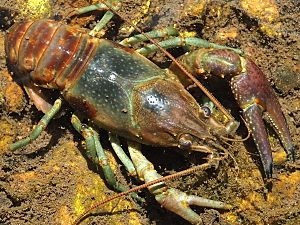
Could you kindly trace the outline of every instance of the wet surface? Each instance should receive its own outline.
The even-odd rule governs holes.
[[[243,143],[234,142],[228,148],[232,157],[221,163],[218,169],[201,172],[168,182],[170,186],[175,187],[188,193],[232,204],[234,208],[229,211],[193,208],[203,215],[204,224],[300,224],[300,173],[299,169],[300,97],[300,37],[299,22],[300,10],[299,2],[295,0],[269,1],[207,1],[184,0],[144,1],[124,1],[120,13],[146,31],[175,24],[180,31],[190,36],[196,35],[212,42],[242,49],[253,58],[262,69],[275,90],[288,123],[297,152],[295,163],[286,161],[286,155],[274,132],[270,131],[269,137],[274,157],[275,171],[272,190],[268,192],[264,186],[261,163],[253,142],[249,140]],[[65,112],[58,118],[53,121],[35,142],[14,152],[8,151],[8,145],[14,141],[26,137],[42,116],[41,112],[37,111],[22,89],[10,78],[5,62],[3,31],[0,35],[0,200],[0,223],[9,225],[26,224],[68,224],[94,203],[115,193],[106,187],[102,174],[86,157],[83,140],[70,125],[70,108],[65,105]],[[135,203],[131,200],[123,200],[107,204],[99,209],[102,213],[91,216],[83,224],[124,224],[188,224],[184,220],[160,207],[145,189],[139,194],[147,200],[144,204]],[[49,15],[64,18],[75,8],[89,4],[84,1],[30,1],[26,4],[15,1],[0,0],[0,8],[6,12],[0,14],[6,21],[2,29],[6,29],[11,20],[6,10],[17,15],[16,19],[45,17]],[[143,152],[153,163],[159,172],[164,175],[190,167],[201,160],[198,154],[184,156],[176,151],[155,148],[144,146]],[[121,40],[132,32],[132,28],[117,17],[108,26],[105,37],[115,40]],[[227,108],[232,107],[232,112],[239,120],[239,112],[230,94],[224,95],[229,89],[218,83],[209,83],[209,87]],[[100,18],[102,14],[98,12],[79,17],[72,17],[69,21],[72,25],[88,27],[93,26],[92,20]],[[118,165],[110,154],[117,175],[121,182],[139,184],[135,179],[128,178],[123,167]],[[157,53],[150,58],[160,65],[166,66],[170,61],[161,53]],[[101,139],[109,153],[110,148],[105,131],[101,131]],[[243,125],[237,132],[237,137],[245,137],[248,133]],[[173,49],[170,51],[177,56],[184,49]],[[29,8],[38,3],[39,8]]]

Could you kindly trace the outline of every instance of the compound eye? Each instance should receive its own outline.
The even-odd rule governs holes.
[[[212,113],[211,109],[207,106],[202,106],[201,108],[203,112],[205,117],[210,117]]]

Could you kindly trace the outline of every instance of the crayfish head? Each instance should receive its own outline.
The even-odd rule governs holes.
[[[175,81],[163,79],[156,79],[146,86],[139,88],[138,93],[139,93],[134,99],[136,116],[135,120],[140,127],[141,135],[143,142],[152,145],[168,146],[169,147],[176,146],[185,150],[197,150],[202,145],[204,146],[210,140],[217,141],[219,135],[223,135],[228,133],[225,126],[213,118],[206,108],[200,106],[197,102],[191,95],[181,84]]]
[[[219,140],[224,137],[234,133],[238,127],[239,123],[235,121],[232,122],[222,123],[216,117],[212,109],[207,108],[207,106],[202,106],[199,112],[199,120],[205,123],[205,131],[207,131],[208,135],[204,136],[192,131],[188,133],[183,133],[178,136],[177,140],[179,148],[184,150],[199,151],[203,152],[210,153],[215,150],[225,150],[221,145]]]

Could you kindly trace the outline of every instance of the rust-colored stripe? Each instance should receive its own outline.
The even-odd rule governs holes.
[[[58,44],[64,48],[60,51],[62,51],[61,62],[58,66],[57,71],[57,78],[69,64],[77,50],[78,45],[80,42],[82,35],[82,33],[76,29],[69,26],[66,26],[65,31],[62,36],[62,45]]]
[[[67,80],[67,78],[71,70],[72,72],[73,68],[73,64],[74,66],[76,63],[76,54],[79,54],[76,52],[74,52],[73,57],[70,57],[66,64],[64,68],[64,70],[62,70],[59,76],[57,76],[55,81],[54,81],[57,87],[61,90],[63,90],[65,87]],[[76,47],[76,51],[78,48],[79,43],[80,45],[81,40],[80,38]]]
[[[61,51],[59,50],[63,47],[57,45],[61,39],[61,27],[65,25],[60,25],[56,30],[50,41],[48,46],[45,50],[37,65],[37,66],[33,74],[32,74],[35,78],[35,80],[38,80],[42,83],[49,83],[55,79],[56,74],[56,70],[58,66],[61,55],[60,57]]]
[[[24,42],[27,42],[29,38],[28,36],[28,32],[34,24],[34,22],[32,22],[28,27],[20,42],[18,50],[18,69],[21,73],[26,72],[27,72],[24,68],[22,62],[23,64],[22,60],[23,60],[22,56],[19,55],[22,55]]]
[[[76,51],[76,47],[79,40],[81,36],[81,32],[78,32],[78,30],[62,24],[58,29],[52,39],[50,44],[46,50],[37,67],[36,72],[45,80],[52,81],[57,78],[67,65],[67,63],[74,55]]]
[[[26,22],[24,23],[18,23],[12,26],[9,30],[6,35],[6,52],[8,59],[8,63],[12,65],[14,65],[18,63],[19,47],[22,40],[25,35],[26,31],[27,31],[28,27],[30,27],[33,22]]]
[[[47,20],[40,20],[35,22],[31,25],[27,31],[25,36],[20,46],[19,59],[20,66],[22,66],[24,70],[29,72],[35,69],[41,57],[48,46],[58,26],[58,24],[53,21]]]
[[[66,78],[71,70],[72,70],[73,63],[76,63],[76,53],[78,56],[78,49],[81,43],[82,39],[82,34],[81,32],[77,33],[79,34],[76,38],[76,42],[74,39],[70,45],[71,45],[70,48],[72,53],[68,59],[64,62],[64,64],[57,73],[58,73],[56,77],[55,83],[58,88],[62,90],[65,86]],[[72,30],[72,32],[79,32],[76,30]],[[67,40],[69,39],[66,36]]]
[[[61,88],[59,89],[64,89],[65,86],[67,81],[67,77],[74,71],[74,68],[78,62],[78,61],[81,57],[82,53],[83,52],[85,48],[86,42],[87,41],[84,35],[81,35],[81,36],[78,43],[76,47],[76,51],[75,51],[73,56],[69,62],[68,60],[68,65],[65,69],[60,75],[58,78],[57,76],[56,85]]]
[[[65,71],[61,74],[61,79],[58,80],[57,85],[61,88],[59,89],[66,88],[67,88],[73,85],[76,80],[78,80],[82,74],[86,65],[87,65],[90,60],[90,58],[94,55],[95,49],[97,49],[98,44],[99,40],[95,38],[91,37],[86,34],[83,34],[81,39],[76,49],[76,52],[72,60],[69,64]]]

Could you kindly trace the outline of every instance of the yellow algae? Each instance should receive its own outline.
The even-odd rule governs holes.
[[[11,136],[3,136],[5,137],[1,137],[0,142],[0,152],[5,152],[3,151],[9,150],[9,143],[10,145],[13,141],[13,137]]]
[[[84,175],[89,177],[81,182],[78,179],[78,182],[74,199],[73,204],[75,215],[80,215],[94,203],[102,200],[106,197],[105,192],[105,188],[107,192],[108,191],[103,180],[102,180],[98,174],[94,174],[87,171],[85,171],[89,173]],[[106,205],[102,207],[107,207],[107,205]],[[85,174],[80,174],[83,175]]]
[[[235,27],[229,27],[231,28],[222,29],[221,28],[217,34],[216,38],[219,40],[233,39],[237,38],[238,34],[239,36],[238,29]]]
[[[1,136],[0,137],[0,152],[8,151],[9,150],[8,145],[12,143],[13,139],[12,133],[13,135],[13,129],[12,125],[5,120],[1,120],[0,123]]]
[[[139,11],[137,12],[136,13],[134,19],[131,20],[131,23],[134,25],[136,25],[141,22],[142,19],[149,11],[151,3],[151,0],[146,0],[144,4],[141,6]],[[122,27],[121,30],[124,31],[129,32],[129,33],[135,30],[135,28],[131,26],[124,26],[126,27]]]
[[[6,86],[4,96],[5,94],[5,102],[6,106],[9,111],[17,112],[22,110],[24,105],[24,98],[25,100],[24,94],[20,86],[17,84],[13,82],[9,82]]]
[[[15,175],[15,178],[22,182],[28,182],[28,180],[32,180],[32,179],[36,178],[37,174],[33,171],[29,171],[29,172],[18,174]]]
[[[243,199],[239,199],[241,200],[237,200],[239,207],[239,209],[243,211],[250,210],[250,209],[253,210],[254,208],[254,207],[251,203],[250,201]]]
[[[82,214],[86,210],[94,204],[107,198],[107,193],[113,192],[107,188],[106,184],[99,174],[95,173],[88,168],[86,160],[79,154],[77,152],[75,145],[71,140],[56,148],[53,154],[53,158],[42,168],[46,170],[51,170],[51,172],[48,176],[48,179],[53,176],[61,170],[65,170],[66,166],[70,170],[72,170],[73,175],[70,175],[76,185],[75,190],[67,197],[70,201],[70,205],[62,204],[58,211],[56,218],[57,224],[70,224],[70,220],[73,220]],[[122,199],[118,205],[118,201],[109,202],[94,211],[112,212],[113,210],[124,211],[124,209],[129,209],[134,207],[130,201]],[[140,222],[137,212],[127,214],[126,218],[129,224],[138,225]],[[107,152],[108,157],[113,166],[112,167],[115,172],[118,168],[118,165],[110,152]],[[118,218],[120,218],[120,214],[116,213],[116,215],[111,215],[111,224],[118,224]],[[52,168],[57,168],[56,170],[50,169]]]
[[[205,11],[207,4],[211,1],[209,0],[187,0],[184,5],[184,10],[183,8],[182,12],[184,15],[185,16],[193,16],[198,17],[202,15]]]
[[[19,10],[22,16],[28,19],[32,19],[45,18],[49,17],[51,14],[51,10],[52,10],[50,1],[48,0],[28,0],[24,2],[25,1],[18,0]]]
[[[281,164],[287,161],[287,156],[286,152],[282,150],[283,151],[277,151],[272,153],[273,159],[274,164],[277,165]]]
[[[197,35],[198,34],[194,31],[183,31],[185,32],[180,32],[180,36],[183,37],[196,37]]]
[[[115,159],[113,155],[110,151],[105,151],[106,155],[108,158],[109,163],[113,171],[117,171],[119,167],[119,166]]]
[[[141,224],[141,222],[139,218],[137,213],[135,212],[130,212],[128,218],[129,218],[128,223],[128,224],[135,225]]]
[[[280,30],[282,25],[282,23],[278,22],[276,23],[269,24],[267,23],[263,23],[260,25],[260,29],[269,36],[273,37],[274,36],[280,35],[281,34]]]
[[[291,173],[288,175],[284,174],[280,174],[278,178],[280,180],[287,185],[291,185],[294,186],[299,185],[300,181],[300,171],[296,171],[292,173]]]
[[[5,109],[10,112],[20,112],[23,108],[25,104],[25,99],[24,94],[21,87],[16,83],[12,81],[12,78],[8,71],[9,70],[1,70],[0,75],[0,85],[1,105],[0,107],[6,108]]]
[[[259,169],[255,167],[255,168],[248,170],[244,170],[239,173],[239,177],[237,178],[237,182],[241,184],[240,185],[246,188],[249,188],[254,190],[259,189],[263,186],[263,182],[260,170]]]
[[[77,217],[96,203],[105,199],[109,197],[105,194],[109,191],[108,190],[103,180],[96,174],[88,173],[90,174],[82,174],[81,182],[77,186],[72,208],[74,209],[74,213]],[[97,212],[100,212],[98,211],[110,213],[122,211],[133,208],[133,206],[131,202],[127,200],[122,199],[118,199],[107,203],[94,210]],[[138,216],[137,212],[130,212],[127,216],[127,223],[130,224],[136,225],[141,223]],[[111,224],[119,224],[118,219],[121,215],[117,213],[115,215],[111,215]],[[89,177],[86,177],[88,175]]]
[[[239,204],[239,209],[236,211],[240,214],[241,213],[249,213],[250,211],[254,212],[258,210],[257,207],[257,203],[262,200],[262,197],[259,197],[258,194],[253,192],[249,194],[249,199],[243,199],[237,200]],[[264,218],[256,217],[255,216],[251,218],[252,223],[258,225],[262,225],[265,223],[261,220]],[[262,207],[264,202],[262,201],[262,203],[261,201]],[[241,223],[236,223],[239,224]]]
[[[10,187],[14,190],[16,195],[19,197],[17,198],[26,198],[36,191],[37,186],[43,183],[44,185],[46,181],[44,178],[39,176],[36,172],[32,171],[30,171],[28,172],[15,174],[10,177],[11,178]]]
[[[227,213],[226,217],[225,217],[227,222],[229,222],[231,224],[236,223],[238,220],[240,218],[231,212],[229,213]]]
[[[259,169],[252,169],[250,173],[251,173],[251,176],[256,177],[261,177],[261,173]]]
[[[266,22],[272,22],[278,19],[279,17],[279,11],[275,1],[273,0],[242,0],[241,3],[242,8],[251,16]]]
[[[230,213],[224,215],[224,217],[229,223],[233,224],[238,223],[238,217],[236,213],[242,213],[248,215],[250,215],[258,211],[274,210],[274,208],[278,208],[282,207],[283,201],[282,196],[285,196],[285,200],[293,198],[299,187],[300,181],[300,172],[296,171],[289,174],[279,174],[277,179],[273,181],[273,186],[272,191],[267,193],[267,199],[265,199],[264,194],[254,191],[249,192],[246,197],[241,198],[237,198],[235,201],[239,207],[238,211],[232,212],[228,212]],[[255,222],[255,224],[264,224],[265,222],[264,218],[253,216],[255,217],[251,217],[251,221]],[[257,176],[256,172],[252,173],[252,177]],[[252,179],[250,175],[249,180]]]
[[[241,3],[242,8],[246,11],[248,15],[259,20],[260,24],[260,29],[268,35],[271,36],[279,35],[280,33],[279,31],[281,27],[281,23],[279,21],[278,23],[279,15],[279,11],[277,6],[275,0],[242,0]]]
[[[279,174],[278,178],[278,182],[276,182],[273,189],[274,189],[274,193],[283,192],[286,197],[293,197],[299,187],[300,183],[300,171],[295,171],[295,172],[288,174]],[[271,197],[273,193],[269,193],[269,194]]]
[[[55,165],[52,167],[52,170],[56,171],[60,171],[61,168]]]
[[[263,208],[265,204],[266,201],[264,199],[262,195],[256,192],[250,192],[244,199],[240,199],[237,201],[239,206],[239,209],[243,211],[249,210],[253,210],[259,208]]]
[[[60,208],[58,212],[58,217],[54,220],[56,220],[56,224],[67,225],[71,225],[74,219],[71,217],[67,207],[68,206],[64,206]]]
[[[151,2],[151,0],[146,0],[144,4],[144,6],[143,4],[140,11],[140,15],[135,19],[131,21],[134,25],[136,25],[140,22],[142,17],[148,13]],[[131,26],[129,30],[130,32],[134,30],[133,26],[132,28]]]
[[[253,193],[250,193],[248,197],[249,201],[252,205],[255,205],[255,208],[263,208],[265,204],[266,201],[265,200],[263,197],[263,195],[256,192],[251,192]]]
[[[272,204],[277,202],[278,200],[278,196],[277,198],[278,194],[279,193],[274,193],[270,192],[269,194],[268,192],[267,199],[268,204]]]
[[[86,210],[86,206],[85,208],[87,194],[85,193],[90,193],[88,187],[86,187],[83,185],[78,185],[77,187],[76,194],[73,205],[74,207],[75,215],[80,215]]]
[[[67,141],[59,146],[59,147],[53,150],[51,157],[46,163],[40,166],[38,170],[15,174],[10,176],[10,186],[14,191],[14,195],[24,199],[27,198],[36,192],[37,188],[46,188],[54,184],[51,182],[57,182],[62,179],[67,180],[73,180],[73,184],[65,194],[63,198],[60,197],[55,200],[57,205],[56,214],[54,218],[56,224],[61,224],[66,225],[70,224],[82,213],[94,204],[107,198],[107,193],[115,194],[105,186],[106,184],[99,174],[95,173],[88,168],[87,163],[83,156],[79,153],[73,141]],[[130,209],[134,208],[133,203],[127,200],[121,199],[120,202],[116,201],[111,202],[102,206],[95,211],[112,212],[126,212],[126,209]],[[128,214],[118,213],[110,215],[111,224],[118,224],[121,216],[123,220],[125,215],[126,217],[127,224],[137,225],[141,224],[138,213],[133,211],[126,213]],[[113,160],[113,168],[117,169],[117,162],[112,158],[112,154],[108,154],[111,162]]]

